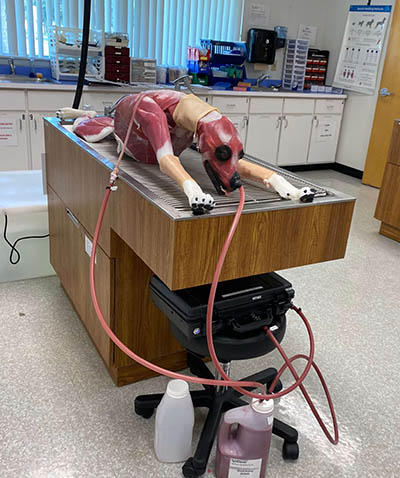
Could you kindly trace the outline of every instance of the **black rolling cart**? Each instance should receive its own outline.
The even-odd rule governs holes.
[[[246,278],[222,282],[218,286],[214,307],[213,322],[214,344],[218,358],[224,370],[228,373],[231,361],[255,358],[267,354],[275,347],[264,331],[264,327],[268,326],[278,341],[282,342],[286,327],[286,312],[290,309],[294,293],[291,284],[275,272]],[[187,364],[191,372],[198,377],[212,379],[221,377],[214,376],[202,359],[208,355],[205,326],[207,306],[210,285],[202,286],[172,292],[155,275],[150,284],[152,298],[157,307],[168,317],[173,334],[188,352]],[[209,410],[194,456],[187,460],[182,469],[185,478],[195,478],[204,474],[222,415],[227,410],[247,404],[235,390],[225,387],[204,386],[204,390],[192,391],[191,395],[194,407],[207,407]],[[278,419],[274,419],[273,433],[283,439],[283,458],[295,460],[299,457],[298,434],[296,430]],[[135,400],[135,412],[145,418],[151,418],[164,394],[138,396]],[[270,386],[277,374],[277,369],[269,368],[242,379],[242,381],[256,381]],[[279,380],[274,391],[278,393],[283,387]]]

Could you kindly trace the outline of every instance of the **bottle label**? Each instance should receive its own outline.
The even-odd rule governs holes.
[[[259,478],[261,470],[262,463],[262,459],[251,460],[247,460],[233,459],[233,457],[230,461],[229,474],[228,478]]]

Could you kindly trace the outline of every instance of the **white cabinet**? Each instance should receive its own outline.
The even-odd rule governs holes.
[[[315,115],[313,122],[308,162],[309,163],[331,163],[335,161],[341,123],[341,117],[340,113],[335,115]]]
[[[4,171],[19,170],[25,170],[30,169],[27,128],[27,116],[25,111],[0,111],[0,170]]]
[[[247,115],[233,114],[227,114],[229,115],[224,115],[226,116],[230,119],[236,128],[239,134],[239,136],[242,142],[244,147],[245,147],[246,142],[247,130],[247,125],[248,119]]]
[[[281,123],[281,116],[278,114],[267,114],[261,115],[259,114],[249,115],[246,147],[245,151],[249,155],[272,164],[276,164],[280,133]]]
[[[28,121],[30,133],[31,155],[32,169],[42,169],[42,154],[45,153],[44,132],[44,122],[43,118],[50,116],[54,116],[54,112],[51,111],[47,112],[39,111],[41,112],[30,112],[28,115]]]
[[[247,114],[249,107],[249,98],[241,96],[214,96],[212,101],[212,105],[216,107],[221,113],[229,116],[232,114]]]
[[[33,91],[29,90],[27,93],[27,101],[28,111],[37,111],[52,112],[53,117],[55,115],[56,111],[63,107],[71,107],[73,102],[74,96],[74,91],[57,91],[41,90]]]
[[[278,158],[277,165],[295,165],[306,164],[307,162],[311,131],[313,120],[313,115],[283,115],[282,120],[281,133],[279,147]]]

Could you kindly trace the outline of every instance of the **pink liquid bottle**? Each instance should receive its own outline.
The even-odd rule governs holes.
[[[274,407],[273,400],[261,401],[254,399],[251,404],[230,410],[224,414],[221,424],[218,437],[216,464],[216,478],[265,478],[273,427],[273,411]]]

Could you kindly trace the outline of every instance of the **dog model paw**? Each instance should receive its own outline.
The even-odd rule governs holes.
[[[215,201],[213,197],[209,194],[203,192],[196,182],[192,180],[186,180],[183,185],[185,194],[187,195],[190,206],[194,215],[201,215],[208,211],[212,210],[215,205]]]
[[[313,202],[315,196],[316,190],[313,188],[306,187],[299,190],[300,191],[300,195],[299,199],[301,202],[308,203]]]
[[[299,189],[294,186],[288,182],[285,178],[275,173],[263,182],[268,187],[272,187],[282,198],[286,199],[295,200],[299,200],[306,203],[313,202],[315,195],[316,190],[306,187]]]

